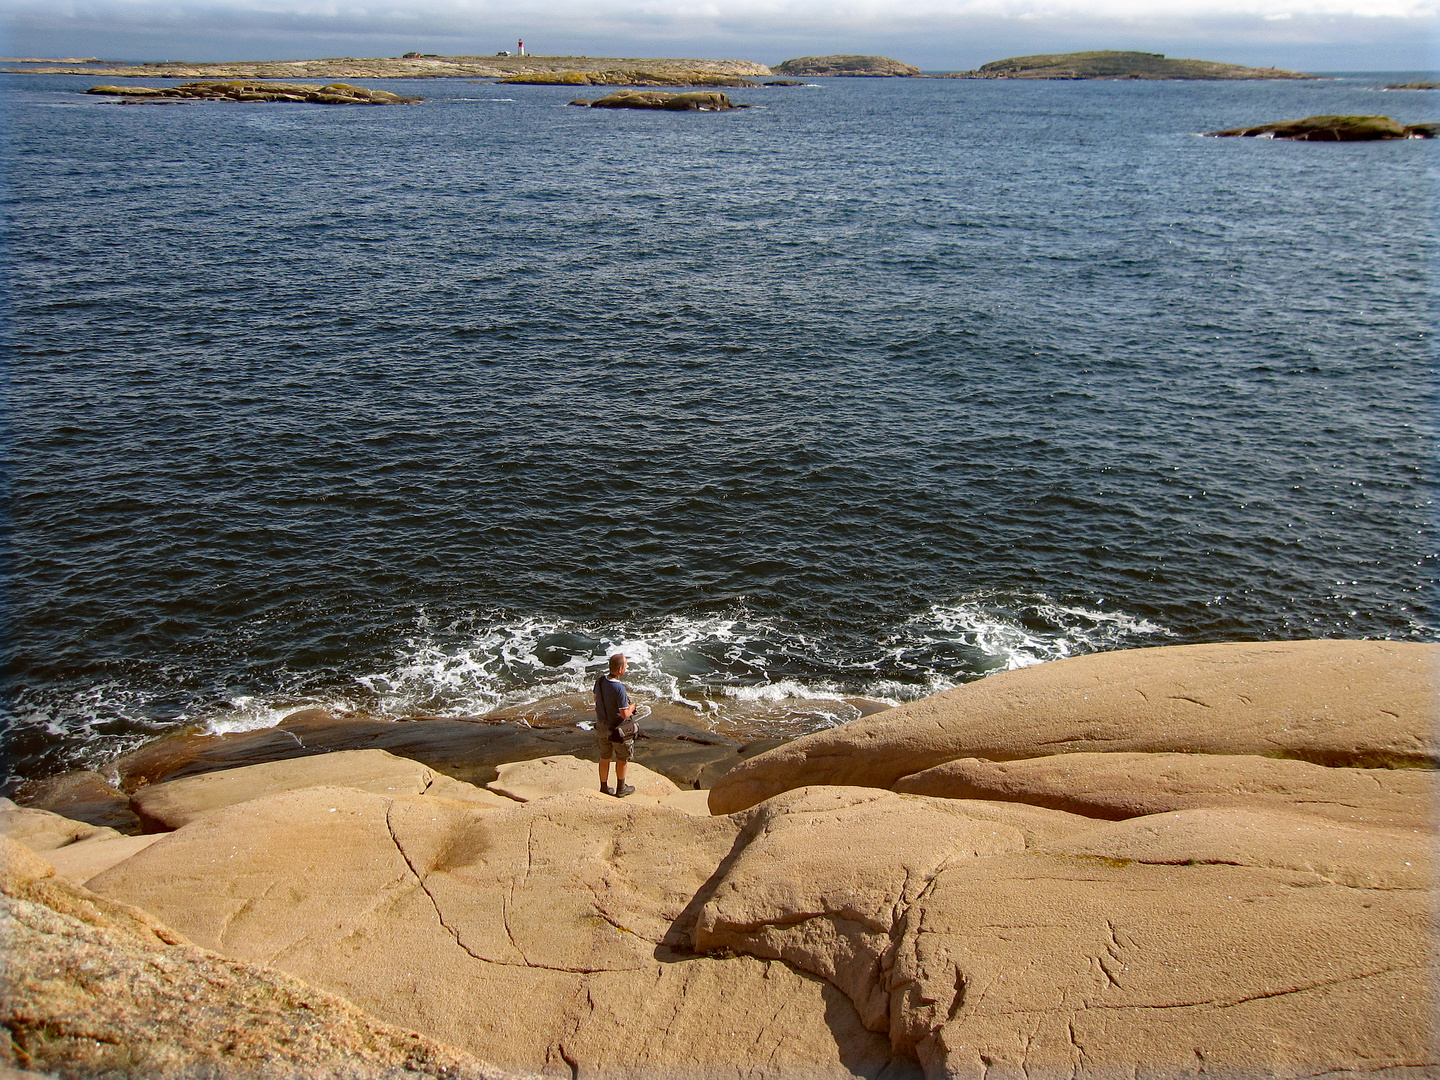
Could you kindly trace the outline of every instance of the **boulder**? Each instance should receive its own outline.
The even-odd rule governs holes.
[[[143,831],[140,820],[131,808],[129,797],[98,773],[88,770],[78,770],[22,784],[15,799],[23,806],[51,811],[71,819],[111,828],[123,833],[134,835]]]
[[[921,76],[920,68],[885,57],[865,55],[842,54],[838,55],[801,57],[787,60],[772,69],[777,74],[793,76],[910,77]]]
[[[969,758],[957,759],[895,781],[892,790],[945,798],[1013,801],[1106,819],[1123,819],[1179,810],[1222,806],[1274,810],[1303,808],[1306,813],[1340,822],[1435,831],[1435,805],[1440,793],[1436,771],[1421,769],[1358,769],[1317,765],[1299,760],[1240,755],[1081,752],[1001,762]]]
[[[514,1068],[563,1075],[833,1077],[905,1075],[906,1058],[893,1059],[887,1039],[864,1028],[850,1002],[835,986],[783,963],[754,957],[700,958],[689,949],[699,899],[740,836],[740,821],[698,817],[588,792],[555,795],[494,813],[417,796],[393,797],[340,788],[315,788],[272,795],[208,813],[90,883],[101,894],[141,905],[202,944],[244,961],[265,963],[338,994],[381,1017]]]
[[[318,786],[338,786],[391,795],[429,795],[495,807],[509,806],[510,800],[440,774],[420,763],[379,750],[353,750],[246,766],[145,786],[131,798],[136,811],[151,830],[178,829],[204,813],[274,793]]]
[[[181,1080],[202,1076],[243,1076],[263,1080],[422,1080],[505,1080],[505,1074],[424,1036],[381,1023],[340,999],[307,986],[279,972],[249,965],[198,948],[141,910],[99,896],[54,876],[53,868],[22,845],[0,837],[0,921],[7,956],[0,979],[0,1017],[10,1037],[0,1044],[0,1072],[12,1069],[68,1077],[105,1077],[114,1080]]]
[[[1405,126],[1386,116],[1357,116],[1321,115],[1300,119],[1206,133],[1215,137],[1262,137],[1301,141],[1367,141],[1410,138],[1412,134]]]
[[[742,762],[713,785],[710,800],[712,813],[727,815],[791,788],[819,784],[889,787],[901,778],[962,757],[1001,761],[1078,752],[1249,754],[1351,768],[1436,767],[1435,728],[1440,644],[1323,640],[1175,646],[1084,655],[1000,674],[833,729],[817,732]]]

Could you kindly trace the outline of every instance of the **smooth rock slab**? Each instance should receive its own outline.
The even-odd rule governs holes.
[[[0,800],[0,835],[4,835],[36,852],[44,852],[65,847],[84,840],[118,838],[121,834],[113,829],[91,825],[85,822],[72,820],[46,810],[19,807],[9,799]]]
[[[1105,819],[1122,819],[1203,807],[1248,807],[1281,811],[1295,809],[1340,822],[1434,831],[1438,773],[1428,769],[1361,769],[1321,766],[1298,760],[1242,755],[1151,753],[1079,753],[1004,761],[963,758],[896,780],[892,790],[945,798],[1015,801]]]
[[[1178,646],[1091,654],[1000,674],[830,730],[815,733],[740,763],[712,787],[711,812],[730,814],[791,788],[820,784],[890,787],[901,778],[959,758],[1010,760],[1079,752],[1155,752],[1269,756],[1343,767],[1405,766],[1435,768],[1440,644],[1323,640],[1315,641]]]
[[[342,786],[384,795],[427,795],[465,801],[496,808],[509,807],[511,800],[440,774],[421,763],[376,749],[343,751],[235,768],[143,787],[132,796],[132,805],[150,828],[177,829],[205,813],[267,795],[317,786]]]
[[[557,795],[500,812],[467,808],[424,797],[391,798],[350,789],[322,788],[278,794],[208,813],[92,883],[94,889],[149,909],[206,946],[249,961],[266,963],[341,995],[382,1017],[513,1067],[560,1075],[815,1077],[877,1076],[893,1063],[888,1042],[862,1026],[851,1004],[835,987],[783,964],[744,956],[721,961],[688,953],[699,896],[737,840],[740,824],[584,793]]]

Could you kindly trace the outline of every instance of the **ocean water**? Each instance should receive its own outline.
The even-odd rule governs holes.
[[[0,75],[7,149],[5,769],[9,779],[95,765],[181,722],[227,731],[266,725],[309,703],[383,716],[470,716],[583,688],[610,648],[625,649],[641,696],[687,703],[698,723],[802,731],[849,719],[857,696],[899,702],[1009,668],[1102,648],[1321,636],[1436,640],[1434,141],[1333,145],[1199,138],[1207,130],[1322,113],[1385,113],[1407,122],[1440,118],[1436,94],[1380,91],[1384,76],[1297,83],[1147,83],[846,80],[732,93],[755,108],[723,114],[616,112],[567,108],[576,90],[453,81],[372,84],[428,98],[417,107],[369,109],[267,104],[118,105],[79,94],[93,79]]]

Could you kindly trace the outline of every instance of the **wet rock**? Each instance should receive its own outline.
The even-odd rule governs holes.
[[[1440,646],[1421,643],[1329,640],[1161,647],[1086,655],[1001,674],[830,730],[818,732],[742,762],[714,784],[710,802],[713,813],[733,813],[788,789],[822,783],[890,788],[898,779],[962,757],[1002,761],[1077,752],[1184,753],[1283,757],[1348,768],[1437,766],[1436,734],[1433,727],[1440,676]]]
[[[1214,137],[1261,137],[1301,141],[1368,141],[1417,137],[1426,137],[1385,116],[1356,116],[1322,115],[1300,119],[1206,133]]]
[[[428,718],[394,721],[338,717],[318,708],[293,713],[274,728],[220,735],[205,734],[194,728],[163,736],[115,760],[121,790],[133,793],[146,785],[231,768],[347,750],[380,749],[420,763],[437,772],[480,787],[495,779],[499,764],[557,755],[599,759],[593,731],[571,726],[533,726],[528,722]],[[693,727],[653,717],[643,722],[634,753],[637,761],[665,775],[682,788],[709,787],[717,777],[738,763],[747,752],[745,744]],[[588,713],[575,709],[576,722],[593,723],[593,706]]]
[[[243,1076],[263,1080],[422,1080],[505,1080],[505,1074],[422,1035],[379,1022],[348,1003],[276,971],[232,960],[197,947],[146,913],[57,878],[49,863],[14,841],[0,837],[0,930],[7,954],[0,983],[0,1018],[9,1036],[0,1047],[0,1066],[66,1077],[104,1077],[114,1080],[185,1080],[201,1076]]]
[[[141,823],[131,808],[128,796],[95,771],[82,770],[61,774],[21,785],[14,798],[22,806],[51,811],[68,818],[110,828],[134,836],[142,831]]]

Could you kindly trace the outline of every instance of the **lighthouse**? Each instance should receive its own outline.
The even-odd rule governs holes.
[[[526,55],[525,48],[523,40],[518,40],[517,47],[518,55],[522,57]]]

